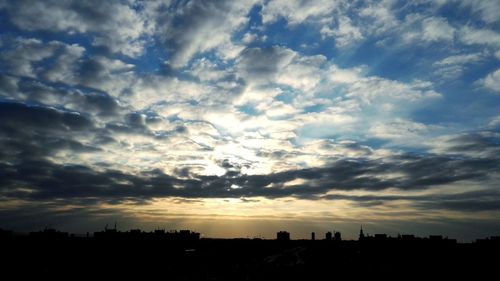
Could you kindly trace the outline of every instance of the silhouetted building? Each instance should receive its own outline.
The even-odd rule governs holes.
[[[365,236],[361,225],[360,229],[359,236],[358,240],[362,240],[366,237]]]
[[[429,238],[429,240],[434,241],[439,241],[443,240],[443,236],[441,235],[430,235]]]
[[[186,240],[184,241],[191,240],[198,240],[200,237],[200,233],[189,231],[191,230],[182,230],[178,231],[176,230],[172,230],[168,232],[164,232],[166,231],[164,230],[157,229],[159,230],[155,230],[154,235],[155,237],[160,238],[165,238],[171,240]]]
[[[407,235],[401,235],[401,239],[408,241],[413,240],[415,240],[415,236],[413,235],[405,234]]]
[[[69,236],[68,232],[63,232],[50,228],[46,228],[42,231],[34,232],[30,232],[29,235],[30,237],[37,238],[45,238],[56,239],[65,238],[69,237]]]
[[[118,238],[121,233],[122,232],[118,232],[116,226],[116,222],[113,229],[109,229],[107,223],[104,229],[104,231],[98,232],[94,232],[94,237],[97,238],[109,238],[107,239],[114,238]]]
[[[315,232],[312,232],[311,235],[311,240],[313,240],[314,242],[315,238]]]
[[[335,232],[334,237],[336,242],[337,241],[342,241],[341,234],[340,232]]]
[[[133,237],[140,237],[142,235],[142,231],[139,229],[131,229],[129,232],[130,236]]]
[[[281,231],[277,232],[277,240],[282,241],[286,241],[290,240],[290,233],[286,231]]]
[[[325,240],[330,241],[332,240],[332,232],[327,232],[325,235]]]
[[[154,231],[154,235],[157,236],[161,236],[165,235],[165,230],[163,229],[155,229]]]
[[[387,234],[375,234],[374,237],[374,239],[379,240],[386,240],[387,238]]]
[[[185,240],[198,240],[200,237],[200,233],[192,232],[189,230],[180,230],[178,234],[178,239]]]

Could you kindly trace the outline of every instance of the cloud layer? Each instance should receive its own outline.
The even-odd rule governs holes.
[[[394,1],[85,1],[0,1],[0,147],[0,199],[11,203],[2,208],[4,224],[16,213],[22,217],[22,208],[83,208],[92,206],[97,212],[105,204],[147,206],[161,200],[239,200],[240,204],[262,204],[266,200],[292,200],[293,211],[303,214],[326,201],[341,205],[346,201],[354,212],[364,212],[376,207],[380,218],[391,215],[387,208],[395,204],[408,213],[430,210],[441,220],[466,219],[472,212],[486,219],[500,211],[498,189],[499,145],[500,39],[496,1],[420,1],[409,3]],[[113,210],[112,216],[123,214]]]

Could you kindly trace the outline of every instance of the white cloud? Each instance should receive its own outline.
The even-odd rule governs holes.
[[[347,76],[343,81],[351,81],[351,83],[347,85],[346,96],[352,98],[358,99],[361,103],[368,105],[375,103],[379,104],[385,102],[399,101],[414,102],[418,102],[424,100],[437,98],[441,96],[439,93],[435,92],[429,84],[417,82],[409,84],[374,76],[363,77]],[[334,74],[332,78],[337,79]]]
[[[463,0],[459,1],[461,5],[467,8],[472,8],[472,11],[481,15],[482,20],[488,23],[494,23],[500,21],[500,2],[496,0],[483,0],[479,1],[473,0]]]
[[[396,34],[401,37],[404,43],[408,44],[413,43],[419,44],[440,42],[449,42],[453,41],[455,34],[455,28],[452,27],[445,18],[437,17],[426,17],[420,14],[408,14],[405,18],[404,22],[395,30],[400,34]]]
[[[382,1],[372,2],[368,5],[365,6],[360,9],[359,14],[360,16],[369,19],[365,26],[369,34],[373,34],[378,35],[383,34],[393,29],[398,26],[399,22],[392,11],[392,7],[395,1],[391,0],[384,0]]]
[[[427,18],[423,20],[422,25],[423,39],[430,42],[443,40],[446,41],[451,41],[454,37],[454,33],[455,29],[451,26],[449,24],[446,19],[442,18]]]
[[[242,39],[242,42],[246,44],[247,44],[251,43],[259,39],[259,38],[257,34],[246,32],[248,33],[245,33]]]
[[[229,69],[221,69],[221,67],[216,64],[205,58],[201,58],[193,62],[193,64],[189,72],[193,75],[197,77],[202,81],[210,81],[219,80],[223,78],[227,75],[232,71]]]
[[[264,24],[275,22],[281,17],[285,18],[289,25],[296,25],[310,19],[313,19],[329,15],[338,4],[338,1],[326,0],[321,0],[317,1],[311,0],[272,0],[263,6],[261,14],[262,14],[262,19]]]
[[[473,54],[456,55],[452,55],[434,63],[434,65],[439,66],[443,66],[459,64],[464,64],[476,62],[481,61],[484,57],[482,53],[471,53]]]
[[[362,73],[362,68],[356,67],[358,68],[342,69],[338,67],[334,65],[330,67],[330,80],[335,83],[346,84],[351,84],[361,79]]]
[[[326,25],[321,28],[320,32],[323,37],[334,37],[336,46],[340,48],[350,46],[360,41],[364,38],[359,27],[353,25],[351,19],[346,16],[342,16],[337,19],[337,27],[331,28]]]
[[[432,66],[438,69],[434,72],[441,77],[447,79],[453,79],[459,77],[463,72],[469,64],[480,63],[478,62],[484,61],[488,54],[485,53],[470,53],[472,54],[453,55],[436,62]]]
[[[500,115],[493,117],[488,124],[488,127],[493,128],[498,128],[496,127],[500,128]]]
[[[495,31],[487,29],[477,29],[469,26],[465,26],[461,28],[459,33],[461,42],[467,45],[475,45],[475,44],[491,46],[496,48],[500,47],[500,34]]]
[[[497,93],[500,93],[500,69],[497,69],[497,70],[489,74],[483,79],[479,80],[479,83],[483,85],[486,89],[488,89]]]
[[[322,73],[321,68],[326,62],[326,58],[320,54],[315,56],[304,56],[302,57],[296,56],[292,62],[285,67],[280,70],[277,76],[276,82],[280,84],[284,84],[300,90],[306,92],[313,90],[318,84],[320,82]]]
[[[424,124],[408,120],[398,118],[398,119],[386,122],[382,122],[372,125],[368,132],[374,137],[383,139],[394,140],[404,140],[405,142],[412,141],[411,145],[414,146],[416,141],[417,143],[421,141],[424,134],[428,133],[429,127]]]

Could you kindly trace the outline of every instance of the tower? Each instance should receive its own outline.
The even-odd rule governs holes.
[[[359,239],[357,240],[363,240],[365,238],[362,227],[361,225],[359,235]]]

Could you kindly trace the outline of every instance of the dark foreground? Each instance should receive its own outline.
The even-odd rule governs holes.
[[[461,244],[427,240],[405,241],[400,240],[382,241],[309,241],[305,240],[287,241],[265,240],[226,240],[204,239],[188,241],[169,241],[151,238],[139,239],[56,238],[11,237],[0,239],[2,276],[10,278],[2,280],[14,280],[34,277],[40,280],[63,279],[67,280],[80,279],[99,280],[129,278],[140,280],[214,280],[330,280],[342,278],[369,278],[398,279],[402,280],[418,278],[444,278],[457,277],[483,280],[490,276],[497,276],[500,263],[500,244],[496,241],[483,241],[483,243]]]

